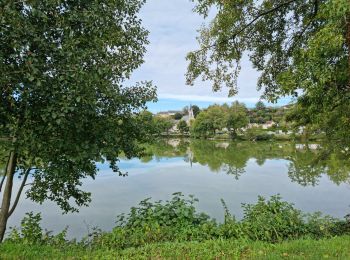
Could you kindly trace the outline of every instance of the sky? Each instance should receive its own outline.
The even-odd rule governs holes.
[[[259,100],[261,93],[256,90],[257,80],[259,73],[253,69],[247,57],[242,60],[242,69],[238,81],[239,94],[234,97],[228,98],[228,93],[227,89],[213,93],[210,82],[204,82],[198,79],[193,87],[185,84],[185,75],[187,67],[186,55],[190,51],[198,49],[198,44],[196,38],[198,34],[197,31],[203,23],[208,22],[207,20],[192,11],[194,4],[189,0],[148,0],[141,11],[140,16],[143,22],[143,26],[150,32],[149,37],[150,44],[147,47],[147,52],[145,56],[145,63],[138,69],[134,73],[131,79],[132,82],[147,80],[152,80],[154,85],[157,86],[158,99],[158,103],[152,103],[148,105],[149,110],[155,113],[168,110],[177,110],[182,108],[191,104],[195,104],[202,108],[215,103],[230,103],[236,100],[245,103],[248,107],[252,107]],[[283,105],[289,103],[289,98],[280,100],[279,105]]]

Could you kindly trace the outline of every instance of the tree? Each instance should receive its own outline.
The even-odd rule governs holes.
[[[265,104],[261,101],[258,101],[255,106],[256,109],[260,111],[267,109],[266,108]]]
[[[171,118],[163,117],[155,117],[154,120],[155,127],[158,134],[162,134],[162,133],[166,132],[167,136],[169,134],[169,130],[174,126],[173,120],[169,119]]]
[[[211,119],[214,130],[214,134],[216,130],[221,130],[226,126],[225,121],[226,123],[226,118],[228,110],[227,111],[228,107],[226,109],[224,106],[216,105],[211,105],[213,106],[209,106],[206,111],[209,119],[210,121]]]
[[[198,114],[199,114],[201,110],[200,109],[197,105],[192,105],[192,109],[194,117],[195,118],[196,118]]]
[[[230,132],[232,138],[236,138],[238,133],[238,130],[247,126],[249,122],[249,119],[247,115],[247,110],[244,104],[241,104],[237,101],[232,104],[232,105],[229,110],[227,118],[227,128]]]
[[[243,1],[199,0],[194,0],[197,4],[195,10],[202,15],[207,16],[210,8],[215,5],[217,13],[210,25],[201,29],[199,39],[201,49],[188,54],[189,65],[187,75],[187,84],[192,84],[197,77],[213,81],[213,89],[217,90],[224,86],[228,87],[232,96],[237,93],[236,81],[240,70],[239,64],[243,56],[247,54],[255,68],[262,72],[258,82],[258,88],[264,90],[264,98],[272,102],[283,96],[296,96],[298,105],[303,109],[302,120],[312,124],[317,124],[337,146],[349,147],[350,141],[348,130],[350,126],[350,65],[350,5],[348,0],[277,0]]]
[[[211,105],[213,106],[209,106],[206,110],[200,112],[197,117],[194,121],[191,128],[192,133],[196,136],[206,137],[214,135],[217,130],[220,130],[226,127],[226,119],[228,111],[228,107],[217,105]]]
[[[32,176],[30,186],[26,193],[27,197],[40,204],[47,199],[55,202],[65,211],[78,211],[73,202],[78,206],[86,205],[90,200],[90,193],[80,190],[82,178],[95,177],[97,173],[96,162],[102,162],[108,159],[111,167],[114,171],[119,172],[117,165],[118,157],[122,152],[129,158],[139,155],[141,150],[138,144],[147,140],[136,115],[147,103],[155,98],[155,91],[150,83],[138,84],[133,87],[126,87],[122,84],[142,62],[147,40],[147,31],[142,28],[141,21],[137,16],[143,2],[138,0],[72,1],[47,0],[19,1],[5,0],[0,3],[1,16],[0,23],[0,84],[1,88],[0,127],[1,140],[5,140],[5,147],[7,152],[6,173],[1,180],[2,201],[0,215],[0,241],[2,241],[8,219],[16,208],[19,198],[30,175]],[[13,180],[15,173],[23,179],[17,194],[13,194]]]
[[[215,128],[210,116],[207,111],[201,111],[198,115],[197,117],[191,125],[191,129],[190,130],[192,135],[196,137],[202,137],[206,138],[215,134]]]
[[[183,116],[183,114],[179,113],[175,113],[174,118],[176,120],[180,120]]]
[[[190,107],[187,106],[183,107],[182,112],[183,116],[184,115],[188,114],[189,108]]]
[[[137,115],[137,118],[139,125],[142,125],[142,130],[144,134],[150,138],[153,136],[161,134],[160,133],[157,125],[157,121],[153,114],[150,111],[144,110]]]
[[[180,120],[177,125],[177,127],[181,134],[183,134],[188,133],[189,129],[188,125],[187,124],[184,120]]]

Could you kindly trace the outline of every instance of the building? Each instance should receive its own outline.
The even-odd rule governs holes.
[[[190,105],[188,111],[188,115],[183,116],[182,120],[183,120],[188,124],[186,125],[190,125],[192,120],[194,120],[195,119],[193,111],[192,105]]]
[[[164,111],[166,112],[161,112],[157,113],[157,116],[164,117],[169,117],[173,116],[177,113],[182,113],[182,111]]]

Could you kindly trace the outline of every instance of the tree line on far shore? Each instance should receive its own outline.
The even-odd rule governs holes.
[[[153,114],[145,109],[138,117],[146,128],[149,129],[148,133],[158,136],[162,135],[179,134],[189,136],[196,138],[210,138],[216,135],[225,134],[232,139],[236,139],[243,134],[250,139],[255,139],[262,130],[271,130],[283,133],[287,133],[300,127],[300,125],[293,124],[293,120],[295,112],[295,106],[291,105],[280,107],[268,107],[261,101],[257,102],[254,108],[247,108],[245,104],[235,101],[231,105],[227,104],[220,105],[216,104],[204,109],[200,109],[197,105],[191,106],[194,118],[189,118],[189,111],[187,106],[181,111],[170,114],[164,113]],[[304,129],[309,130],[310,126]]]

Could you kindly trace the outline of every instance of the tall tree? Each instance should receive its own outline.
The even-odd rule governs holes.
[[[264,97],[273,103],[281,96],[295,96],[299,105],[303,111],[303,120],[313,124],[317,123],[337,145],[350,146],[350,137],[348,133],[350,126],[350,9],[349,0],[275,0],[249,1],[234,0],[230,1],[214,0],[192,0],[197,3],[195,10],[202,15],[207,16],[211,7],[215,7],[217,14],[209,25],[201,29],[199,38],[200,50],[189,53],[188,57],[189,63],[187,78],[189,84],[193,83],[195,79],[201,76],[205,80],[213,80],[213,90],[217,90],[226,85],[230,90],[231,96],[237,93],[236,81],[240,68],[239,64],[245,54],[249,56],[252,63],[257,70],[262,71],[257,86],[264,89]]]
[[[218,105],[212,105],[208,107],[206,111],[210,120],[211,120],[214,128],[214,132],[217,130],[222,130],[226,125],[225,126],[226,117],[228,109],[228,105],[227,107]]]
[[[192,108],[193,114],[195,118],[196,118],[198,114],[199,114],[201,110],[200,109],[197,105],[193,105],[191,106]]]
[[[258,101],[255,106],[256,109],[259,110],[265,110],[266,106],[265,105],[262,101]]]
[[[202,137],[206,138],[215,134],[215,128],[212,119],[207,111],[201,111],[198,115],[197,117],[191,125],[191,130],[190,128],[191,134],[192,136],[197,137]]]
[[[227,128],[230,132],[230,134],[233,139],[237,137],[239,129],[243,128],[247,126],[249,122],[249,118],[247,114],[247,110],[244,104],[241,104],[237,101],[232,104],[233,105],[229,108],[229,112],[228,112],[226,124],[227,124]]]
[[[176,113],[175,113],[173,117],[174,117],[175,120],[180,120],[183,116],[183,114],[178,112]]]
[[[141,25],[141,21],[137,15],[144,1],[140,0],[69,1],[65,0],[24,0],[20,1],[4,0],[0,2],[0,81],[1,91],[0,126],[1,140],[5,140],[5,146],[7,153],[6,173],[0,183],[2,198],[0,214],[0,242],[3,238],[8,219],[15,209],[28,178],[31,182],[26,196],[34,201],[40,203],[47,199],[54,201],[65,211],[77,210],[73,202],[78,206],[86,205],[90,199],[89,193],[80,190],[82,178],[95,177],[97,172],[96,163],[108,159],[113,170],[118,172],[117,162],[118,155],[122,152],[128,157],[137,156],[140,151],[138,143],[144,141],[145,136],[135,116],[141,108],[145,107],[146,102],[155,99],[155,91],[150,83],[138,84],[133,87],[125,87],[123,83],[142,62],[148,33]],[[23,180],[17,193],[13,196],[13,180],[16,172]]]
[[[160,117],[158,116],[154,118],[154,122],[156,130],[158,134],[159,135],[160,135],[165,132],[168,136],[170,130],[174,125],[174,120],[173,120],[169,117]]]

